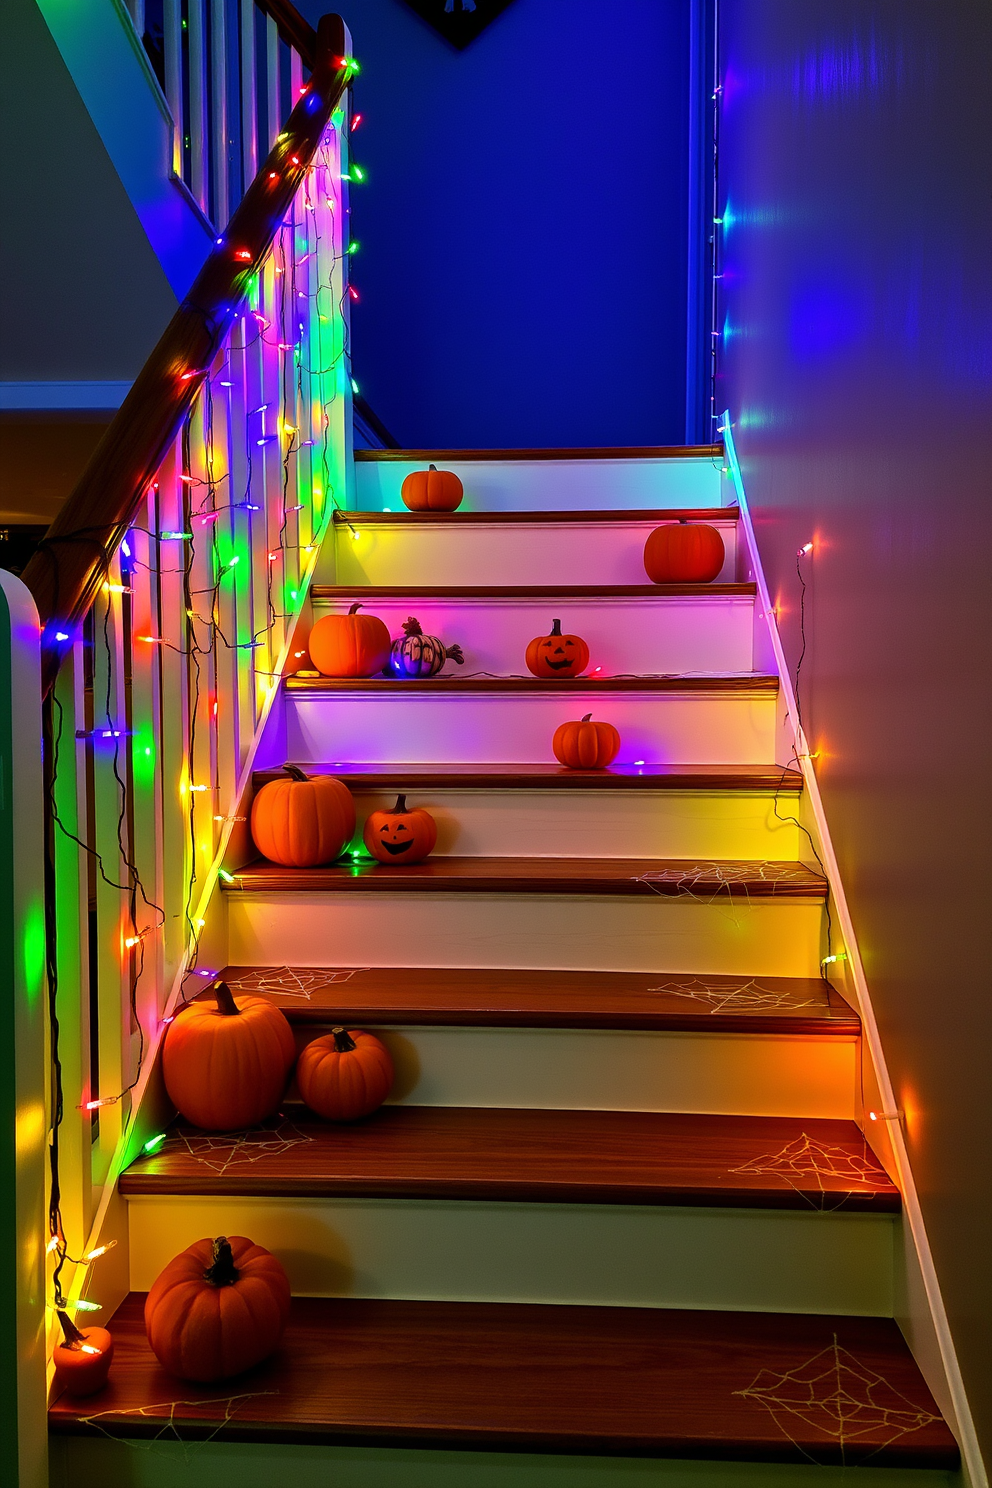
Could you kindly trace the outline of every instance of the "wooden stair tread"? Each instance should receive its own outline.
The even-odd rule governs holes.
[[[419,1025],[699,1031],[855,1037],[861,1031],[858,1015],[826,981],[810,978],[669,975],[657,973],[386,967],[352,969],[227,967],[219,974],[238,991],[264,991],[295,1025]],[[269,991],[274,976],[284,982],[285,992]]]
[[[474,449],[381,449],[355,450],[354,459],[360,463],[435,462],[442,460],[461,462],[480,461],[593,460],[648,459],[723,459],[723,445],[718,443],[698,445],[598,447],[554,447]]]
[[[826,878],[797,862],[628,858],[470,857],[440,855],[402,868],[362,858],[314,868],[283,867],[260,858],[230,874],[223,886],[229,891],[301,891],[573,894],[684,897],[704,902],[728,898],[824,899],[827,891]]]
[[[500,694],[534,695],[549,692],[566,696],[575,695],[626,693],[778,693],[779,681],[777,675],[757,674],[678,674],[659,676],[604,676],[548,679],[519,676],[463,676],[443,674],[429,678],[403,679],[379,677],[357,678],[337,678],[301,673],[284,678],[283,685],[287,692],[334,695],[379,693],[400,695],[409,693]]]
[[[556,763],[427,763],[369,764],[353,762],[323,763],[304,762],[298,766],[311,775],[332,774],[355,791],[422,789],[481,789],[488,790],[601,789],[691,791],[754,791],[795,792],[803,789],[802,773],[787,767],[758,764],[722,765],[649,763],[642,765],[616,763],[604,769],[568,769]],[[286,775],[279,769],[266,769],[253,772],[255,788]]]
[[[216,1136],[179,1124],[156,1154],[140,1157],[120,1178],[120,1190],[126,1197],[150,1194],[356,1197],[704,1206],[894,1212],[900,1208],[899,1194],[853,1121],[621,1111],[391,1105],[358,1124],[330,1124],[309,1116],[302,1108],[252,1133]]]
[[[714,582],[593,586],[453,586],[313,585],[310,592],[313,600],[335,600],[352,603],[357,595],[367,596],[363,603],[380,599],[407,599],[413,602],[441,599],[506,601],[528,599],[545,601],[591,599],[655,599],[708,596],[752,598],[756,593],[756,584],[752,582]]]
[[[110,1320],[116,1356],[108,1387],[96,1398],[56,1400],[48,1416],[54,1432],[148,1439],[168,1430],[182,1439],[364,1444],[720,1459],[955,1469],[958,1448],[894,1322],[890,1319],[527,1304],[296,1298],[282,1343],[271,1359],[233,1381],[210,1385],[182,1384],[159,1367],[144,1335],[143,1294],[131,1293]],[[789,1395],[788,1379],[817,1378],[814,1406],[774,1413],[775,1391]],[[842,1381],[851,1433],[839,1436],[831,1393]]]
[[[333,522],[336,527],[370,527],[388,525],[504,525],[659,524],[684,518],[700,522],[739,521],[739,507],[729,506],[709,508],[628,508],[620,509],[460,511],[451,512],[429,511],[411,511],[402,507],[392,511],[360,510],[334,513]]]

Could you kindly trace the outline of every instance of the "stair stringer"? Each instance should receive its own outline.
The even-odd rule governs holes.
[[[725,448],[724,476],[729,485],[724,504],[739,504],[738,578],[754,582],[758,588],[754,610],[754,666],[777,672],[780,686],[776,760],[802,770],[804,785],[798,817],[810,840],[806,861],[819,865],[829,882],[829,901],[838,934],[828,953],[839,957],[830,967],[830,978],[859,1012],[862,1020],[861,1064],[856,1117],[874,1151],[901,1188],[904,1218],[897,1230],[897,1295],[895,1316],[920,1369],[958,1441],[962,1458],[962,1476],[967,1488],[988,1488],[988,1481],[927,1234],[901,1120],[871,1121],[868,1111],[896,1112],[898,1104],[888,1071],[872,1000],[808,744],[799,722],[795,691],[763,568],[734,441],[731,414],[725,410],[718,430]],[[792,814],[791,803],[782,812]]]

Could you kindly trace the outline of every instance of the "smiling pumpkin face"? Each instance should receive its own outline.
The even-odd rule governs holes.
[[[530,671],[537,677],[546,678],[560,677],[565,678],[579,676],[589,663],[589,649],[585,641],[579,636],[561,633],[561,621],[555,618],[550,635],[536,638],[529,643],[526,652],[526,663]]]
[[[393,810],[372,812],[368,817],[363,834],[366,847],[377,861],[401,866],[422,861],[432,851],[437,839],[437,829],[434,820],[429,813],[421,808],[407,809],[405,795],[400,795]]]

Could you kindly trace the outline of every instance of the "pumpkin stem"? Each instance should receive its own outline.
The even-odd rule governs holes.
[[[338,1053],[350,1052],[358,1046],[344,1027],[338,1026],[331,1030],[334,1041],[335,1049]],[[406,798],[400,797],[400,801]]]
[[[551,636],[559,636],[562,634],[561,629],[561,623],[560,619],[554,619],[552,629],[550,633]]]
[[[433,464],[429,464],[429,471],[436,471],[437,467]]]
[[[409,637],[415,637],[423,634],[421,625],[415,617],[409,617],[402,627],[405,633]]]
[[[212,1264],[204,1273],[204,1279],[213,1285],[219,1287],[237,1283],[240,1274],[234,1264],[232,1248],[227,1238],[222,1236],[213,1241]]]
[[[62,1328],[66,1347],[77,1351],[84,1341],[84,1336],[69,1317],[65,1311],[57,1310],[57,1316]]]
[[[363,606],[362,602],[355,602],[350,607],[348,613],[349,615],[353,615]]]
[[[456,644],[445,651],[446,658],[454,661],[459,665],[464,664],[464,655],[460,646]]]
[[[212,988],[216,998],[218,1011],[225,1016],[241,1015],[229,987],[224,981],[218,980]]]
[[[290,777],[293,780],[299,782],[306,782],[309,778],[302,769],[292,764],[285,764],[282,768]]]
[[[396,803],[393,809],[393,814],[406,814],[408,810],[405,793],[398,795]]]
[[[591,713],[586,713],[581,720],[582,723],[587,722],[591,720]]]
[[[688,519],[684,516],[680,516],[678,520],[679,525],[688,525]]]

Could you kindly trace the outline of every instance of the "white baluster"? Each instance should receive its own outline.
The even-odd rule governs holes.
[[[241,136],[243,190],[253,180],[258,168],[256,76],[255,65],[255,0],[240,0],[241,70],[240,80]]]
[[[230,212],[227,79],[227,45],[226,0],[210,0],[212,104],[211,135],[211,167],[213,190],[213,219],[219,228],[226,225]]]

